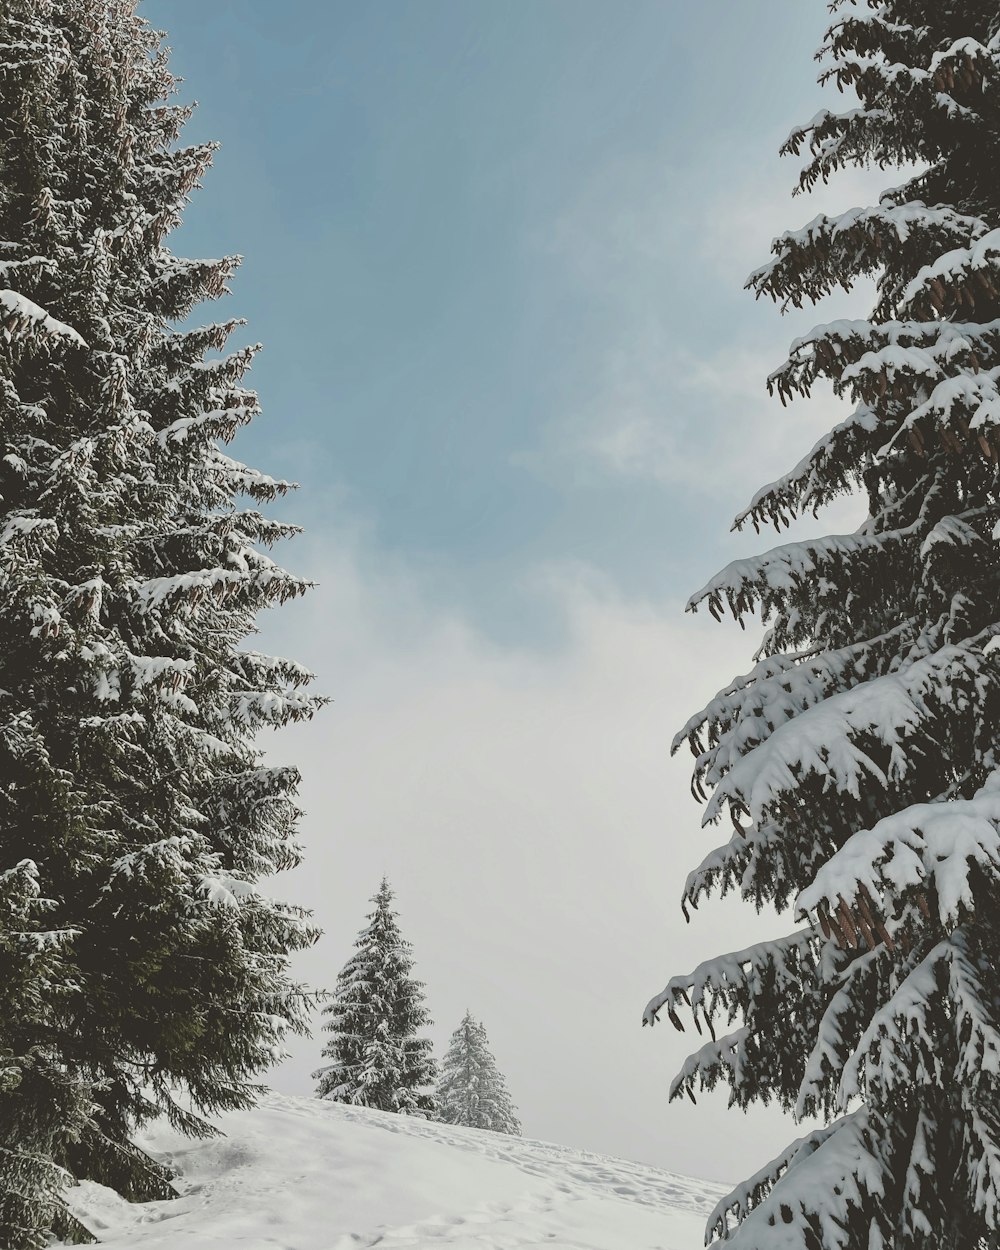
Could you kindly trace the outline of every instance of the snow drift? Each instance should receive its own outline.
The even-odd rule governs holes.
[[[723,1192],[721,1187],[565,1147],[321,1101],[270,1094],[252,1111],[227,1114],[218,1121],[226,1136],[198,1143],[159,1126],[143,1139],[144,1147],[179,1171],[177,1200],[131,1205],[101,1186],[84,1182],[69,1195],[74,1212],[108,1245],[138,1250],[357,1250],[367,1247],[511,1248],[543,1245],[583,1250],[690,1250],[702,1244],[705,1219]]]

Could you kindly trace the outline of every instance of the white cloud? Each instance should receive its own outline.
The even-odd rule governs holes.
[[[301,608],[287,610],[267,642],[312,663],[336,702],[311,725],[283,733],[274,756],[301,763],[307,862],[275,891],[314,907],[327,936],[301,960],[301,972],[317,985],[333,986],[381,873],[391,877],[443,1044],[467,1006],[483,1018],[530,1135],[657,1162],[680,1172],[729,1178],[751,1170],[795,1132],[772,1111],[743,1122],[714,1097],[700,1108],[665,1102],[669,1078],[695,1039],[638,1027],[642,1006],[670,974],[688,970],[704,957],[786,929],[782,919],[763,920],[733,900],[707,907],[686,928],[677,904],[685,875],[725,833],[699,830],[699,810],[689,795],[686,762],[667,760],[671,734],[690,712],[748,662],[753,639],[668,604],[626,602],[586,569],[562,568],[536,572],[537,583],[565,615],[569,641],[557,651],[508,650],[493,644],[462,619],[431,607],[420,585],[354,538],[297,563],[323,567],[322,585]],[[273,1078],[280,1089],[306,1093],[322,1039],[295,1045],[295,1057]]]
[[[710,355],[698,355],[668,341],[663,329],[652,325],[604,360],[605,371],[586,408],[552,424],[540,452],[518,456],[518,462],[546,477],[559,477],[570,465],[577,481],[612,477],[648,481],[700,501],[701,508],[721,510],[722,525],[749,503],[758,489],[792,469],[822,435],[851,411],[846,403],[818,387],[810,398],[785,405],[767,394],[762,381],[768,369],[763,353],[722,347]],[[858,525],[865,511],[856,498],[846,498],[826,510],[819,525],[826,531],[851,531]],[[753,536],[726,540],[734,555],[758,549],[769,540]],[[817,524],[810,516],[782,534],[783,543],[817,532]]]
[[[821,434],[850,411],[843,402],[818,390],[810,401],[784,406],[765,391],[764,378],[768,370],[760,352],[726,346],[702,355],[668,344],[664,331],[653,326],[608,358],[603,384],[597,388],[591,408],[573,423],[579,440],[578,453],[595,458],[617,474],[645,478],[725,499],[732,507],[740,504],[759,486],[791,468]]]
[[[518,455],[518,462],[551,479],[570,473],[577,480],[604,476],[643,479],[723,499],[736,510],[760,486],[792,468],[820,435],[848,412],[845,404],[822,392],[786,408],[766,394],[766,377],[784,360],[789,342],[821,320],[865,315],[873,300],[873,285],[865,279],[851,294],[837,293],[818,307],[779,317],[767,300],[756,309],[748,294],[744,313],[720,324],[708,343],[697,342],[672,312],[676,302],[717,296],[730,309],[749,272],[767,260],[772,237],[821,213],[873,202],[892,177],[883,171],[844,171],[836,180],[792,200],[796,163],[732,164],[724,194],[717,175],[702,178],[689,170],[682,182],[653,154],[643,154],[597,172],[552,227],[550,246],[593,305],[606,311],[605,349],[580,357],[573,391],[579,397],[554,416],[537,449]]]

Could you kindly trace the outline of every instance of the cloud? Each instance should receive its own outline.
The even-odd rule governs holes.
[[[687,715],[748,662],[754,639],[669,604],[623,600],[602,577],[582,565],[533,569],[533,584],[565,617],[566,644],[550,651],[499,647],[459,616],[435,606],[425,587],[355,533],[334,537],[320,550],[298,552],[295,564],[321,570],[321,588],[270,626],[265,642],[312,664],[336,702],[311,724],[281,734],[273,757],[297,761],[303,770],[305,866],[276,884],[276,894],[313,906],[327,936],[300,961],[300,974],[328,988],[348,954],[380,875],[389,874],[427,992],[441,1047],[467,1007],[483,1018],[530,1135],[651,1161],[681,1172],[727,1178],[744,1174],[795,1134],[773,1111],[735,1122],[719,1096],[701,1108],[666,1104],[667,1083],[692,1043],[665,1025],[651,1033],[638,1027],[642,1007],[669,975],[688,970],[705,957],[788,929],[785,920],[759,917],[733,899],[706,907],[687,928],[677,906],[684,876],[725,833],[699,830],[700,810],[689,795],[687,762],[667,759],[671,735]],[[294,1056],[272,1078],[283,1091],[309,1093],[323,1040],[294,1043]]]
[[[648,479],[738,503],[756,487],[790,469],[820,435],[848,413],[846,404],[818,390],[811,401],[786,407],[766,393],[763,380],[768,370],[759,351],[726,346],[702,355],[669,343],[662,327],[653,326],[607,357],[603,379],[588,410],[573,423],[578,440],[577,454],[594,459],[614,474]]]
[[[721,526],[748,504],[759,488],[791,470],[825,432],[849,413],[850,406],[819,386],[809,399],[785,405],[767,394],[762,381],[768,369],[765,353],[744,348],[721,347],[712,353],[698,354],[670,341],[662,326],[651,325],[605,357],[602,374],[585,406],[551,423],[537,449],[517,456],[518,463],[549,480],[570,473],[577,484],[645,482],[659,487],[706,517],[720,511]],[[824,531],[851,531],[861,522],[865,509],[856,497],[847,497],[826,509],[821,523]],[[726,541],[727,558],[760,548],[763,540],[752,535],[748,543],[737,536]],[[816,532],[816,521],[809,516],[781,535],[784,543]]]
[[[863,316],[873,301],[873,284],[864,279],[851,294],[837,293],[818,307],[780,317],[767,300],[758,306],[740,292],[748,273],[768,259],[772,237],[819,214],[874,201],[891,177],[883,171],[845,171],[830,184],[792,200],[795,163],[733,161],[723,194],[717,177],[689,170],[681,181],[654,152],[634,155],[596,173],[551,226],[550,250],[595,310],[597,349],[576,359],[570,397],[543,431],[536,446],[518,454],[515,461],[549,480],[644,480],[698,496],[745,502],[758,487],[790,469],[824,431],[847,414],[847,404],[821,392],[786,408],[766,394],[765,378],[784,360],[789,342],[818,322],[844,316]],[[705,323],[705,307],[719,306],[719,322],[707,336],[676,315],[678,306],[701,310],[692,322]]]

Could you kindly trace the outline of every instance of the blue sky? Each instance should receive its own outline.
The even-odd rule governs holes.
[[[585,446],[619,396],[617,373],[638,356],[641,392],[627,401],[695,442],[721,417],[719,394],[692,392],[684,365],[725,350],[752,353],[769,339],[742,289],[744,251],[729,235],[746,190],[792,182],[794,167],[778,170],[773,148],[815,93],[810,55],[823,22],[822,7],[781,0],[700,4],[549,0],[494,4],[464,0],[352,3],[163,0],[144,6],[151,20],[167,27],[184,96],[201,102],[189,133],[223,142],[208,188],[190,208],[182,245],[195,252],[238,250],[247,256],[233,303],[267,347],[254,374],[268,414],[245,442],[246,453],[286,467],[306,488],[291,507],[299,517],[363,516],[380,548],[427,567],[448,594],[504,635],[525,637],[546,625],[520,584],[526,565],[569,558],[592,563],[634,593],[665,593],[692,585],[720,559],[728,514],[739,504],[682,465],[667,490],[654,474],[619,471]],[[698,515],[698,541],[674,542]]]
[[[682,612],[684,599],[724,562],[766,540],[728,534],[729,520],[756,489],[798,460],[836,411],[828,397],[787,412],[765,399],[763,381],[793,337],[829,315],[865,315],[867,300],[839,297],[827,311],[783,319],[741,289],[779,231],[870,197],[872,180],[854,174],[807,202],[789,199],[796,168],[775,155],[780,139],[824,103],[812,57],[828,15],[819,0],[627,0],[266,0],[144,0],[141,12],[168,31],[183,98],[201,101],[187,136],[223,144],[174,246],[190,255],[245,254],[226,313],[240,313],[266,348],[253,372],[266,413],[236,446],[243,458],[303,484],[282,510],[307,528],[285,559],[322,583],[311,599],[264,624],[266,642],[311,664],[335,702],[313,725],[281,735],[273,754],[302,766],[307,865],[279,888],[315,909],[327,935],[299,966],[313,984],[331,986],[383,871],[391,876],[443,1043],[467,1007],[483,1018],[529,1134],[718,1178],[753,1171],[798,1131],[769,1112],[744,1120],[713,1096],[704,1107],[666,1107],[666,1086],[688,1040],[637,1028],[643,1005],[669,974],[788,926],[726,900],[685,928],[676,903],[686,874],[722,836],[700,832],[683,760],[667,763],[671,732],[749,660],[753,639]],[[320,1043],[300,1042],[273,1081],[288,1092],[309,1092]]]

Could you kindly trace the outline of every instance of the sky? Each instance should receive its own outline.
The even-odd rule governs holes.
[[[752,659],[756,636],[683,609],[688,596],[729,560],[786,539],[729,533],[730,521],[759,487],[791,467],[840,413],[831,395],[783,410],[763,385],[793,339],[821,320],[868,313],[863,290],[786,317],[742,289],[780,231],[865,201],[893,176],[848,173],[814,196],[791,199],[798,166],[776,152],[791,127],[844,100],[814,82],[827,9],[819,0],[625,0],[144,0],[139,11],[167,34],[182,99],[199,101],[186,138],[222,145],[171,246],[187,256],[244,255],[231,295],[204,317],[246,316],[246,340],[265,344],[252,376],[265,408],[234,454],[302,487],[276,510],[305,528],[281,559],[318,583],[310,596],[263,619],[261,644],[310,664],[331,704],[313,722],[264,741],[269,757],[302,768],[304,866],[273,884],[278,895],[312,908],[326,935],[295,967],[312,986],[332,989],[382,874],[388,874],[426,992],[440,1054],[466,1008],[483,1020],[528,1135],[723,1181],[753,1172],[802,1130],[773,1110],[727,1111],[725,1093],[668,1105],[669,1079],[700,1037],[639,1028],[643,1006],[669,978],[708,958],[790,930],[790,918],[755,914],[736,899],[707,902],[686,926],[678,902],[685,877],[726,832],[701,826],[684,756],[668,758],[672,733]],[[318,1032],[267,1078],[281,1092],[310,1094],[323,1040]],[[801,532],[839,532],[860,522],[856,501],[844,501]]]

